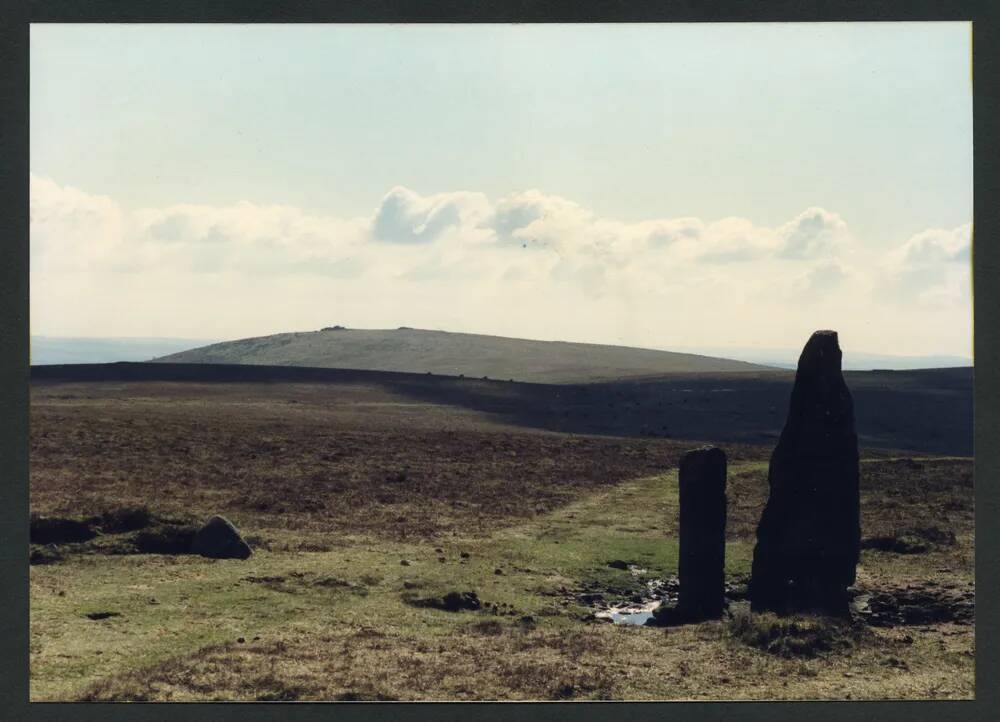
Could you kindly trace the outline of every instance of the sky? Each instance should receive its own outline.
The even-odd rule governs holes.
[[[815,328],[836,328],[845,349],[888,354],[972,354],[971,266],[972,158],[971,26],[966,23],[463,25],[33,25],[31,38],[31,329],[37,335],[237,338],[340,324],[358,328],[411,327],[652,347],[800,347]]]

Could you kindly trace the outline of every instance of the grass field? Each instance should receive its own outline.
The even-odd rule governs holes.
[[[31,696],[33,700],[636,699],[970,698],[973,694],[974,628],[961,616],[973,588],[973,495],[971,458],[866,450],[862,468],[862,529],[868,543],[859,568],[858,593],[891,610],[855,623],[749,615],[737,596],[725,620],[667,629],[609,624],[593,617],[595,597],[609,603],[641,595],[647,581],[676,574],[677,460],[691,440],[578,434],[517,423],[517,415],[433,400],[367,383],[211,383],[141,382],[35,383],[31,411],[31,511],[48,516],[80,518],[143,505],[156,517],[200,520],[220,512],[236,523],[255,549],[247,561],[127,552],[134,532],[106,534],[88,542],[35,549],[42,561],[31,567]],[[729,442],[727,577],[736,587],[747,580],[755,525],[766,496],[767,444]],[[475,592],[481,608],[450,612],[426,604],[451,592]],[[923,551],[902,554],[881,540],[923,543]],[[607,566],[622,559],[642,572]]]

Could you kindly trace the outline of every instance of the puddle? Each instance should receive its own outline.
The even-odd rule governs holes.
[[[648,570],[633,564],[628,564],[627,569],[633,578],[644,583],[644,590],[629,599],[625,599],[621,596],[606,598],[607,590],[591,590],[587,593],[576,596],[579,601],[591,606],[595,618],[609,620],[616,624],[644,625],[653,616],[653,612],[661,603],[672,607],[678,602],[679,580],[675,575],[664,578],[646,578]],[[746,577],[738,576],[725,581],[725,596],[728,604],[747,599]]]
[[[644,625],[653,616],[653,612],[661,602],[658,598],[641,604],[632,603],[608,608],[594,613],[595,617],[601,619],[609,619],[616,624]]]
[[[675,576],[665,579],[644,579],[649,570],[634,564],[628,564],[627,569],[632,578],[644,581],[645,590],[636,597],[616,603],[608,603],[601,594],[596,600],[594,618],[606,619],[616,624],[643,625],[653,616],[653,612],[663,601],[669,604],[677,601],[678,582]]]

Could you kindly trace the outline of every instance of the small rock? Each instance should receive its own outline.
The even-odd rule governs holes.
[[[628,564],[625,561],[618,559],[611,561],[607,564],[608,567],[616,569],[621,569],[623,570],[628,568]]]
[[[456,611],[463,609],[475,610],[481,608],[481,603],[475,592],[450,592],[442,598],[443,604],[443,608],[448,611]]]
[[[121,616],[121,614],[117,612],[106,611],[104,612],[96,612],[88,613],[84,616],[92,620],[101,620],[113,617]]]
[[[468,559],[470,556],[471,555],[467,552],[464,552],[464,551],[460,553],[460,557],[464,559]]]
[[[244,644],[246,640],[245,639],[244,637],[239,637],[236,641],[240,644]]]
[[[400,564],[403,566],[410,566],[411,564],[411,562],[405,559],[404,559],[400,561]]]
[[[494,571],[494,574],[497,575],[503,575],[503,573],[502,569],[498,568],[497,567]]]
[[[471,591],[465,592],[452,591],[441,597],[418,598],[408,595],[403,595],[403,601],[413,606],[434,608],[452,612],[456,612],[464,609],[469,610],[478,610],[483,606],[476,593]]]
[[[250,549],[233,524],[223,517],[218,515],[212,517],[195,535],[191,547],[192,553],[206,557],[219,559],[226,558],[247,559],[252,553]]]

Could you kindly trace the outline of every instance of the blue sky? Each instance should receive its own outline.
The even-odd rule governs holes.
[[[963,23],[864,24],[445,26],[33,26],[31,35],[32,329],[41,334],[238,337],[344,322],[355,327],[404,325],[641,345],[799,345],[812,327],[835,325],[848,345],[882,353],[971,353],[971,308],[967,262],[972,214],[971,26]],[[86,310],[76,301],[83,293],[96,301]]]

